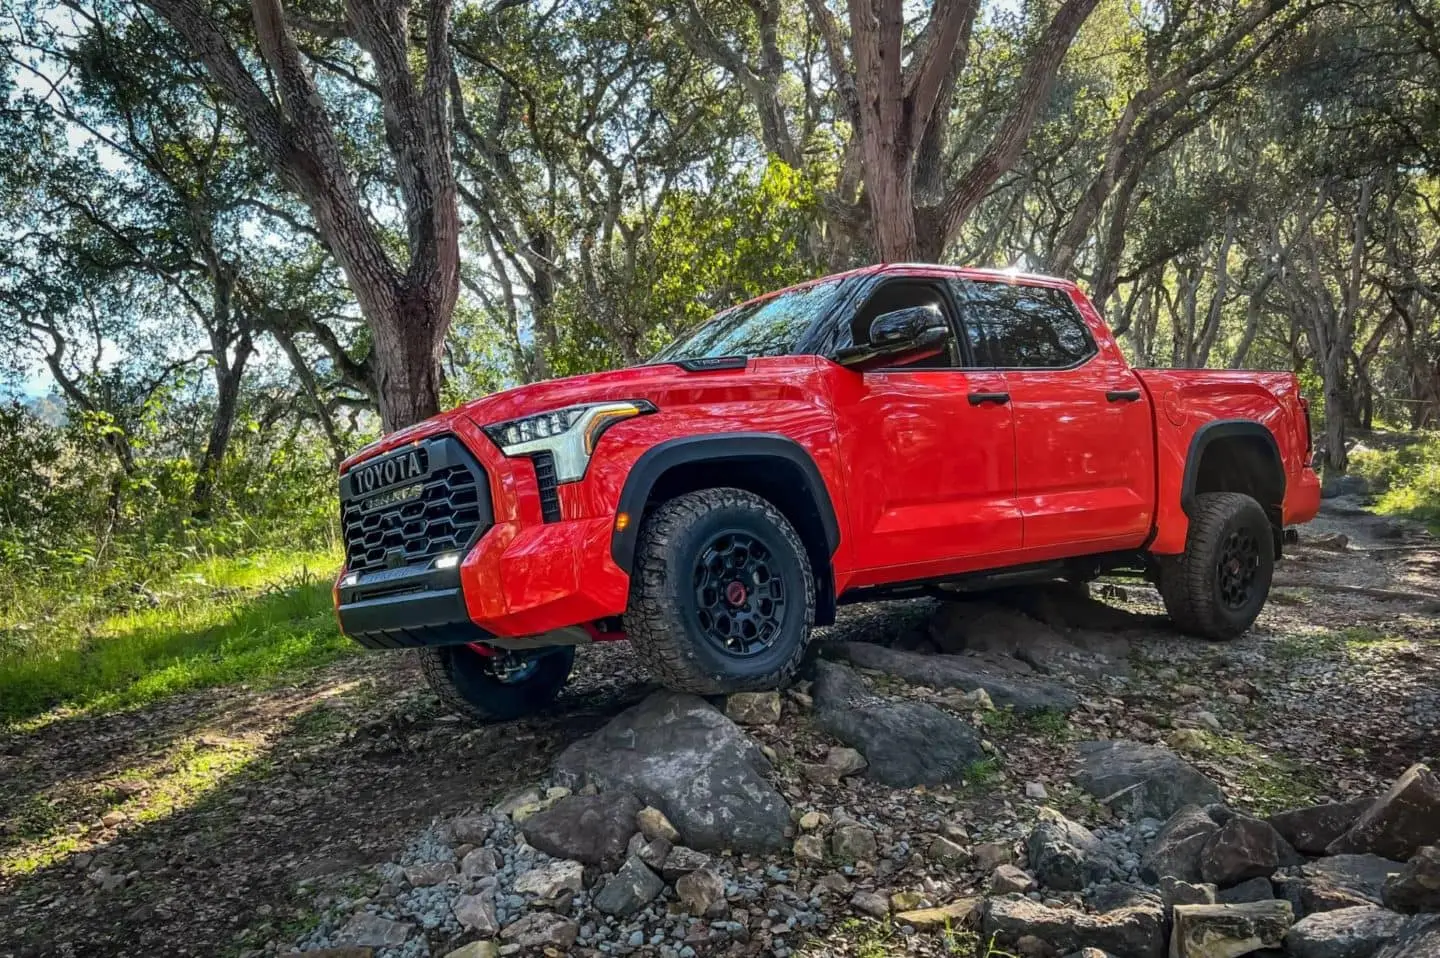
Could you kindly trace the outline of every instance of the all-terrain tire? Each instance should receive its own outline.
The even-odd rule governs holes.
[[[1170,619],[1179,630],[1195,636],[1218,641],[1233,639],[1248,630],[1264,607],[1272,580],[1275,556],[1273,534],[1268,517],[1256,499],[1241,493],[1221,492],[1197,495],[1190,523],[1185,554],[1159,558],[1159,588]]]
[[[685,494],[658,505],[644,519],[638,537],[625,625],[628,637],[666,687],[704,695],[775,689],[788,684],[802,661],[814,620],[815,594],[814,578],[804,544],[787,518],[770,502],[750,492],[733,488],[713,488]],[[783,611],[775,616],[774,637],[767,647],[745,655],[725,650],[707,625],[696,579],[704,574],[698,565],[714,545],[733,533],[761,545],[783,589]],[[746,603],[759,600],[746,594]]]
[[[422,669],[427,682],[447,709],[482,723],[511,720],[529,715],[549,705],[557,696],[568,680],[575,656],[574,647],[559,647],[545,652],[536,659],[533,672],[519,681],[504,681],[495,674],[492,659],[465,645],[425,647],[419,650]]]

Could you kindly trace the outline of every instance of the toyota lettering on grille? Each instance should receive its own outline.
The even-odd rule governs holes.
[[[402,454],[359,466],[351,474],[352,491],[357,494],[365,494],[400,483],[422,478],[426,470],[425,457],[421,449],[412,449]]]

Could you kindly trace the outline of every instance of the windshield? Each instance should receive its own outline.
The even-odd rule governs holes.
[[[718,314],[664,348],[651,362],[657,362],[737,356],[755,357],[787,355],[793,352],[800,338],[813,322],[832,305],[840,280],[830,280],[791,290],[761,301],[737,306]]]

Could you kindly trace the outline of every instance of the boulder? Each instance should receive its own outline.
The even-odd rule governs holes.
[[[1327,847],[1349,829],[1364,810],[1374,801],[1367,797],[1343,803],[1331,803],[1302,807],[1278,813],[1267,820],[1285,840],[1299,852],[1314,856],[1324,855]]]
[[[977,898],[963,898],[942,907],[922,908],[901,912],[894,915],[894,923],[901,926],[908,925],[921,932],[953,931],[970,927],[977,922],[981,914],[982,900]]]
[[[1042,886],[1057,890],[1076,891],[1114,876],[1119,869],[1111,853],[1089,830],[1052,809],[1040,809],[1039,816],[1027,840],[1027,858],[1029,867]]]
[[[1012,897],[991,897],[986,903],[982,924],[982,938],[996,945],[1015,947],[1022,938],[1031,937],[1041,940],[1062,954],[1092,948],[1131,958],[1163,958],[1165,947],[1165,916],[1162,905],[1156,900],[1101,914],[1092,914],[1068,907],[1051,908],[1026,898]]]
[[[532,912],[502,929],[501,938],[518,945],[523,949],[530,948],[534,949],[555,948],[565,950],[574,945],[579,933],[579,925],[575,922],[550,912]]]
[[[411,924],[384,918],[378,915],[363,912],[352,915],[335,936],[335,944],[376,948],[396,947],[403,944],[409,937],[414,928]]]
[[[675,885],[676,893],[681,905],[690,915],[716,917],[724,912],[726,908],[724,879],[713,869],[706,867],[694,871],[678,880]]]
[[[462,928],[486,938],[492,937],[498,933],[499,929],[497,914],[492,895],[487,893],[478,895],[460,895],[451,904],[452,911]]]
[[[572,795],[561,799],[547,809],[531,814],[519,827],[528,844],[553,857],[572,860],[599,867],[605,871],[614,871],[625,861],[629,839],[636,831],[636,816],[643,805],[634,795],[623,791],[614,791],[591,796]]]
[[[1425,915],[1408,918],[1390,942],[1384,945],[1374,954],[1373,958],[1440,958],[1440,915]]]
[[[489,816],[478,814],[463,814],[450,819],[444,826],[444,833],[448,843],[456,845],[464,844],[481,845],[489,835],[493,827],[493,821]]]
[[[1101,614],[1091,616],[1097,620],[1113,620],[1106,612],[1123,617],[1129,615],[1079,595],[1079,591],[1063,585],[1054,588],[1043,586],[1012,590],[999,595],[1008,601],[999,604],[990,598],[951,601],[943,604],[929,624],[929,635],[941,652],[1016,658],[1041,673],[1053,675],[1080,674],[1091,676],[1128,674],[1129,642],[1117,636],[1061,635],[1070,626],[1071,613],[1082,619],[1098,605]],[[1082,602],[1089,603],[1085,608],[1070,608]]]
[[[1405,917],[1371,904],[1308,915],[1292,926],[1285,936],[1285,952],[1293,958],[1371,958],[1380,947],[1397,935],[1406,921]]]
[[[1163,897],[1151,888],[1132,884],[1122,881],[1109,881],[1086,888],[1081,898],[1089,909],[1096,912],[1108,912],[1149,903],[1163,904]]]
[[[810,834],[801,836],[796,839],[792,847],[792,853],[797,862],[804,864],[819,864],[825,860],[826,852],[824,841],[817,835]]]
[[[472,879],[494,875],[498,871],[499,863],[496,852],[491,848],[476,848],[465,854],[460,865],[460,872],[463,877]]]
[[[1024,894],[1035,889],[1037,883],[1028,873],[1013,865],[1001,865],[992,873],[990,883],[990,893],[996,895],[1004,895],[1014,893]]]
[[[583,866],[577,861],[557,860],[528,870],[517,878],[514,887],[515,892],[522,895],[531,895],[543,900],[550,900],[559,897],[564,891],[577,892],[583,890]]]
[[[969,863],[971,856],[969,850],[963,846],[943,836],[937,836],[927,848],[926,855],[928,860],[942,865],[959,867]]]
[[[1272,826],[1262,820],[1236,815],[1210,836],[1201,852],[1199,862],[1202,880],[1224,888],[1255,877],[1268,878],[1281,865],[1278,843],[1282,841]]]
[[[874,833],[870,829],[858,824],[847,824],[836,827],[831,837],[831,851],[838,860],[845,863],[853,863],[861,861],[874,861],[877,854],[877,844]]]
[[[1188,805],[1178,810],[1166,821],[1141,858],[1140,873],[1145,880],[1154,883],[1167,876],[1180,881],[1193,883],[1200,881],[1200,855],[1210,838],[1219,830],[1219,826],[1203,807]]]
[[[429,862],[405,867],[404,874],[406,879],[413,887],[428,887],[443,884],[456,875],[456,869],[454,864],[450,862]]]
[[[1075,781],[1081,788],[1120,815],[1135,820],[1148,817],[1166,819],[1186,805],[1204,805],[1223,802],[1224,798],[1219,786],[1166,747],[1124,740],[1082,742],[1078,748],[1083,763]]]
[[[905,788],[960,780],[972,765],[984,757],[979,735],[968,723],[933,706],[917,702],[886,700],[872,694],[858,675],[844,666],[822,661],[817,663],[817,674],[813,689],[815,704],[814,722],[823,730],[860,751],[868,763],[867,776],[889,787]]]
[[[677,846],[672,848],[664,860],[660,870],[665,881],[674,882],[684,875],[708,866],[711,862],[710,856],[683,846]]]
[[[639,911],[658,896],[664,889],[664,881],[638,858],[633,857],[626,860],[624,864],[594,897],[594,907],[603,914],[619,917],[627,917]]]
[[[984,689],[993,703],[1000,707],[1011,706],[1017,713],[1030,714],[1051,711],[1068,713],[1078,706],[1078,698],[1073,690],[1056,682],[1027,678],[1008,673],[970,656],[948,655],[929,655],[892,649],[873,643],[826,643],[823,651],[826,656],[860,667],[890,674],[913,684],[940,689],[959,689],[966,692]]]
[[[1292,903],[1298,916],[1358,906],[1382,904],[1384,885],[1390,876],[1399,872],[1405,867],[1402,863],[1370,855],[1339,855],[1315,860],[1286,875],[1277,875],[1274,881],[1280,895]]]
[[[1002,864],[1007,864],[1013,862],[1015,855],[1014,848],[1010,843],[994,842],[976,844],[971,850],[975,866],[982,871],[988,872]]]
[[[1403,773],[1390,788],[1363,811],[1348,830],[1326,848],[1328,855],[1370,853],[1392,859],[1406,860],[1422,846],[1440,842],[1440,781],[1424,764],[1415,764]]]
[[[1172,912],[1173,925],[1170,949],[1171,958],[1236,958],[1264,948],[1280,946],[1293,920],[1291,907],[1288,901],[1272,900],[1239,904],[1193,905],[1178,905]]]
[[[634,818],[634,825],[646,839],[651,841],[664,840],[674,845],[681,841],[681,837],[678,831],[661,810],[648,806],[639,810]]]
[[[620,714],[598,732],[569,746],[557,759],[553,772],[557,781],[574,789],[590,783],[601,790],[626,790],[663,812],[688,847],[764,854],[782,849],[790,819],[788,804],[766,777],[771,767],[758,746],[732,722],[698,696],[664,690]]]
[[[1369,494],[1369,484],[1365,477],[1359,475],[1343,474],[1344,475],[1326,476],[1321,486],[1321,498],[1329,499],[1347,496],[1363,497]]]
[[[1215,904],[1218,900],[1218,891],[1214,885],[1192,883],[1166,876],[1158,880],[1163,903],[1167,912],[1176,905],[1185,904]]]
[[[781,714],[781,697],[777,691],[733,693],[726,698],[725,709],[726,716],[738,724],[759,726],[773,724],[779,721]]]
[[[1382,899],[1385,905],[1395,911],[1408,914],[1440,912],[1440,849],[1435,846],[1426,846],[1415,853],[1400,872],[1389,876],[1382,888]]]
[[[1218,892],[1217,897],[1217,903],[1224,904],[1234,904],[1270,900],[1275,898],[1274,889],[1268,877],[1255,877]]]

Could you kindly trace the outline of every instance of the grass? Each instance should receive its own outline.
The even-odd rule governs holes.
[[[1010,707],[981,713],[980,722],[982,727],[998,735],[1005,735],[1019,732],[1061,739],[1068,737],[1071,731],[1068,720],[1062,712],[1050,709],[1024,715],[1017,713]]]
[[[62,615],[38,624],[0,620],[0,725],[30,722],[56,709],[102,711],[145,704],[186,690],[251,682],[261,683],[331,660],[350,648],[336,627],[331,608],[330,577],[339,559],[329,552],[265,553],[250,556],[206,559],[173,575],[156,591],[154,607],[114,612],[93,623]]]
[[[1323,784],[1314,769],[1282,757],[1270,755],[1255,745],[1237,737],[1209,732],[1200,732],[1200,745],[1197,750],[1219,761],[1234,772],[1234,776],[1248,803],[1255,812],[1263,815],[1312,803],[1323,790]]]
[[[1420,433],[1418,440],[1385,448],[1357,450],[1350,458],[1351,472],[1362,476],[1369,482],[1376,497],[1375,508],[1379,513],[1408,517],[1425,523],[1433,534],[1440,535],[1440,433]]]
[[[854,958],[893,958],[914,953],[896,925],[889,919],[882,921],[848,918],[836,925],[825,940],[812,940],[798,951],[799,958],[819,958],[840,952]],[[983,958],[1016,958],[1010,953],[996,949],[993,940],[982,952],[980,938],[974,932],[960,929],[949,928],[933,933],[939,938],[940,954],[971,956],[979,955]],[[842,950],[834,947],[841,942],[845,943]]]
[[[1288,664],[1314,659],[1333,657],[1347,657],[1353,653],[1406,644],[1407,640],[1391,635],[1369,626],[1352,626],[1341,630],[1299,635],[1287,635],[1273,642],[1268,649],[1269,656],[1276,661]]]

